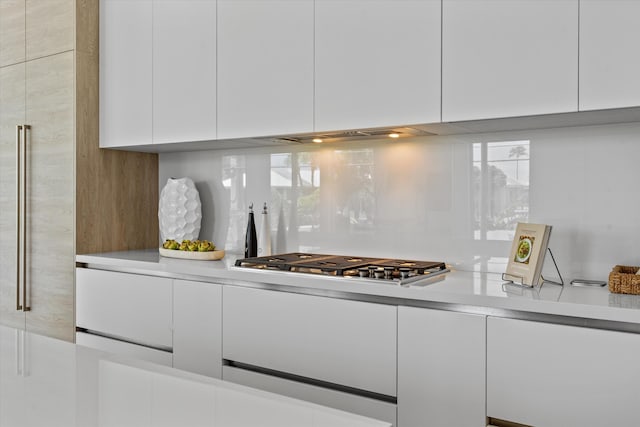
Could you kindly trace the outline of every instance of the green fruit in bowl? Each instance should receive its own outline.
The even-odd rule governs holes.
[[[163,247],[164,249],[175,250],[179,249],[179,243],[172,239],[168,239],[163,243]]]
[[[215,244],[207,240],[184,240],[179,244],[176,240],[171,239],[167,239],[162,245],[163,249],[177,250],[191,252],[211,252],[216,250]]]
[[[206,240],[199,242],[198,251],[201,252],[206,252],[213,251],[215,250],[215,246],[213,243]]]

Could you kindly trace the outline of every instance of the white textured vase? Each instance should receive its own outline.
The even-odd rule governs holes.
[[[162,190],[160,196],[158,213],[160,232],[162,240],[173,239],[177,241],[188,240],[197,240],[200,231],[202,214],[200,197],[193,181],[189,178],[170,178]]]

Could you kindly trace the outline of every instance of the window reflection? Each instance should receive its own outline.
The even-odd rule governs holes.
[[[527,222],[529,215],[529,140],[523,141],[509,141],[473,143],[472,205],[474,209],[474,240],[512,240],[516,222]]]
[[[375,215],[375,205],[373,171],[373,149],[358,149],[354,150],[317,150],[305,152],[279,153],[271,154],[271,169],[270,173],[272,206],[279,211],[277,220],[271,224],[275,226],[276,250],[284,252],[283,245],[288,251],[301,250],[314,250],[319,242],[330,236],[339,235],[373,227]]]
[[[229,205],[229,219],[226,240],[226,246],[228,250],[239,252],[244,252],[244,235],[246,228],[246,203],[245,199],[246,189],[246,166],[245,157],[240,155],[222,156],[222,182]]]

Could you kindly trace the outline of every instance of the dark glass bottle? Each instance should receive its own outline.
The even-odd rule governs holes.
[[[246,234],[245,247],[245,258],[256,257],[258,249],[257,240],[257,236],[255,224],[253,206],[252,202],[249,207],[249,216]]]

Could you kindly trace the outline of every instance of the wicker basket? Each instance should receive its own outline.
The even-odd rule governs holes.
[[[609,276],[609,289],[611,293],[633,294],[637,295],[640,294],[640,275],[635,273],[640,269],[640,267],[624,266],[618,266],[620,265],[614,267]]]

